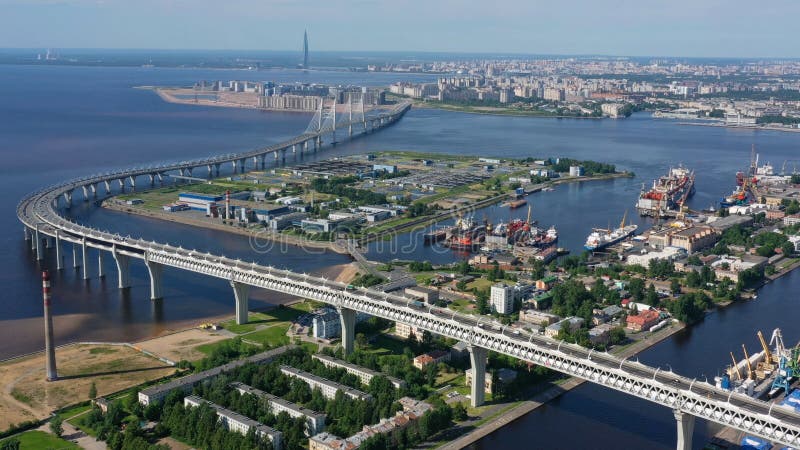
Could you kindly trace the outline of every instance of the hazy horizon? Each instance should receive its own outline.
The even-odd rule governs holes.
[[[580,56],[585,55],[720,58],[800,58],[800,50],[789,37],[800,12],[800,2],[780,0],[756,7],[739,0],[677,0],[659,5],[629,0],[601,1],[575,0],[567,6],[517,0],[491,4],[445,0],[430,3],[422,0],[400,0],[390,3],[366,0],[341,0],[321,3],[310,0],[276,0],[270,1],[234,0],[224,3],[201,0],[144,0],[133,2],[122,0],[0,0],[0,43],[6,49],[132,49],[186,51],[195,50],[272,51],[301,51],[303,31],[308,28],[311,52],[360,52],[457,53]]]

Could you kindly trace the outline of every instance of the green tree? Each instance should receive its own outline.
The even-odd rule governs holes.
[[[63,420],[60,415],[55,415],[50,421],[49,427],[52,433],[60,438],[63,433]]]
[[[2,441],[0,441],[0,450],[20,450],[20,441],[16,437],[12,437]]]
[[[677,279],[673,278],[671,281],[670,286],[670,290],[673,295],[677,295],[681,293],[681,287],[680,283]]]
[[[90,386],[89,391],[89,399],[95,399],[97,396],[97,390],[95,382],[93,381]]]

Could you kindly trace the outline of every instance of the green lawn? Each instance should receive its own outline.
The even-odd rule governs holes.
[[[228,340],[224,340],[212,343],[199,345],[194,349],[206,355],[209,355],[215,348],[219,346],[224,342],[226,342],[230,340],[231,339],[226,339]]]
[[[91,404],[87,404],[80,406],[75,406],[65,410],[57,414],[63,419],[66,420],[73,417],[83,413],[91,409]]]
[[[30,430],[14,437],[19,440],[21,449],[40,450],[71,449],[80,449],[80,447],[70,442],[39,430]],[[5,439],[0,442],[2,442],[9,439]]]
[[[222,323],[222,327],[234,333],[240,334],[249,333],[255,331],[258,326],[265,325],[274,326],[281,322],[291,322],[301,315],[321,306],[316,302],[306,300],[302,302],[293,304],[288,306],[280,306],[272,309],[267,312],[250,312],[248,316],[248,323],[241,325],[236,324],[234,319],[229,320]]]
[[[403,340],[390,337],[384,334],[378,334],[370,344],[371,348],[370,352],[372,352],[381,355],[390,355],[388,354],[398,355],[402,354],[404,349],[408,346]]]
[[[461,313],[476,314],[477,310],[473,307],[473,308],[469,307],[473,304],[469,300],[465,299],[457,299],[448,306],[449,308]]]
[[[280,324],[261,330],[243,335],[242,338],[251,341],[257,342],[270,347],[284,345],[289,343],[289,337],[285,335],[288,330],[288,322],[285,327]]]

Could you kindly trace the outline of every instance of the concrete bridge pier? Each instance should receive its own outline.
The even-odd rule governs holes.
[[[89,279],[88,267],[87,252],[87,246],[85,236],[82,240],[82,261],[83,277],[84,281]]]
[[[255,157],[254,155],[252,159],[253,161],[253,165],[255,169],[259,169],[260,167],[259,162],[259,158],[257,154]]]
[[[36,255],[37,261],[42,261],[44,258],[44,249],[42,243],[41,234],[40,236],[38,224],[35,230],[35,243]]]
[[[242,159],[238,162],[240,162],[240,173],[244,173],[245,172],[246,160],[244,159]]]
[[[74,243],[73,244],[73,252],[72,250],[73,258],[73,268],[77,268],[81,266],[80,265],[78,257],[78,244]]]
[[[187,172],[185,168],[179,168],[179,173],[181,177],[183,177],[187,176]]]
[[[117,250],[115,246],[112,250],[112,255],[117,265],[118,273],[118,288],[121,289],[129,288],[131,286],[130,279],[130,256],[121,254]]]
[[[156,177],[158,180],[159,184],[163,184],[163,174],[161,173],[155,173]]]
[[[303,142],[303,151],[306,152],[307,152],[309,148],[308,141],[309,140],[307,140]]]
[[[471,407],[477,407],[483,405],[485,398],[485,386],[486,364],[488,353],[487,349],[469,344],[468,349],[470,355],[471,369],[472,373],[471,392]]]
[[[155,175],[153,174],[148,174],[148,176],[151,188],[153,185],[154,187],[155,181]]]
[[[135,177],[133,176],[129,176],[128,178],[130,182],[131,188],[135,189]]]
[[[151,300],[158,300],[163,298],[162,285],[163,265],[149,260],[148,258],[145,258],[145,264],[150,275],[151,287]]]
[[[97,199],[97,186],[93,183],[89,185],[89,188],[93,199]]]
[[[677,441],[676,450],[692,450],[692,439],[695,420],[695,416],[683,412],[679,410],[675,410],[673,411],[677,424]]]
[[[286,153],[288,149],[289,148],[285,148],[281,149],[281,164],[285,164],[286,160]]]
[[[125,179],[123,178],[121,178],[117,180],[119,184],[120,190],[122,192],[124,192],[125,186]]]
[[[322,146],[322,140],[321,135],[318,135],[315,139],[315,144],[314,149],[315,151],[321,148]]]
[[[213,174],[213,166],[212,164],[208,164],[207,166],[207,170],[208,174],[207,173],[207,178],[212,178]]]
[[[275,150],[274,153],[274,158],[276,162],[277,162],[279,158],[279,154],[278,150]]]
[[[215,172],[215,176],[218,177],[220,176],[220,164],[218,163],[216,164],[214,164]]]
[[[44,244],[46,249],[49,249],[53,247],[53,238],[52,238],[49,236],[45,235],[44,238]]]
[[[356,314],[356,310],[354,310],[341,307],[337,308],[340,315],[341,327],[341,339],[344,355],[351,354],[354,349],[355,324]]]
[[[100,278],[104,278],[105,274],[103,268],[104,254],[103,250],[98,250],[98,277]]]
[[[71,205],[72,201],[72,191],[67,191],[63,194],[66,204],[66,205],[68,209]]]
[[[259,156],[260,160],[260,166],[261,170],[265,170],[266,166],[266,154],[262,154]]]
[[[31,233],[27,226],[23,226],[24,240],[26,241],[30,241],[31,239]]]
[[[104,180],[105,190],[106,195],[110,194],[111,190],[111,181],[109,180]]]
[[[353,127],[351,122],[348,126],[348,134],[351,138],[353,134]]]
[[[235,298],[236,320],[236,324],[244,324],[248,323],[249,293],[250,286],[249,285],[231,280],[230,284],[233,289]]]
[[[231,161],[231,162],[234,174],[238,172],[238,161],[236,160],[235,160]]]
[[[84,201],[88,201],[89,199],[89,191],[88,186],[82,186]]]
[[[58,229],[56,229],[55,243],[56,253],[57,270],[59,271],[63,269],[63,257],[61,243],[60,234]]]
[[[292,148],[292,153],[295,154],[297,153],[297,146],[298,145],[294,144],[290,147]]]

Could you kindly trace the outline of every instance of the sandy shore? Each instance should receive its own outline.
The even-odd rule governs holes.
[[[3,387],[0,397],[0,429],[4,430],[15,424],[28,420],[45,419],[53,410],[72,404],[87,400],[91,384],[95,383],[99,395],[105,395],[174,373],[175,368],[124,345],[94,345],[74,344],[57,348],[56,357],[59,380],[52,382],[45,381],[45,357],[44,352],[0,363],[0,383]]]

